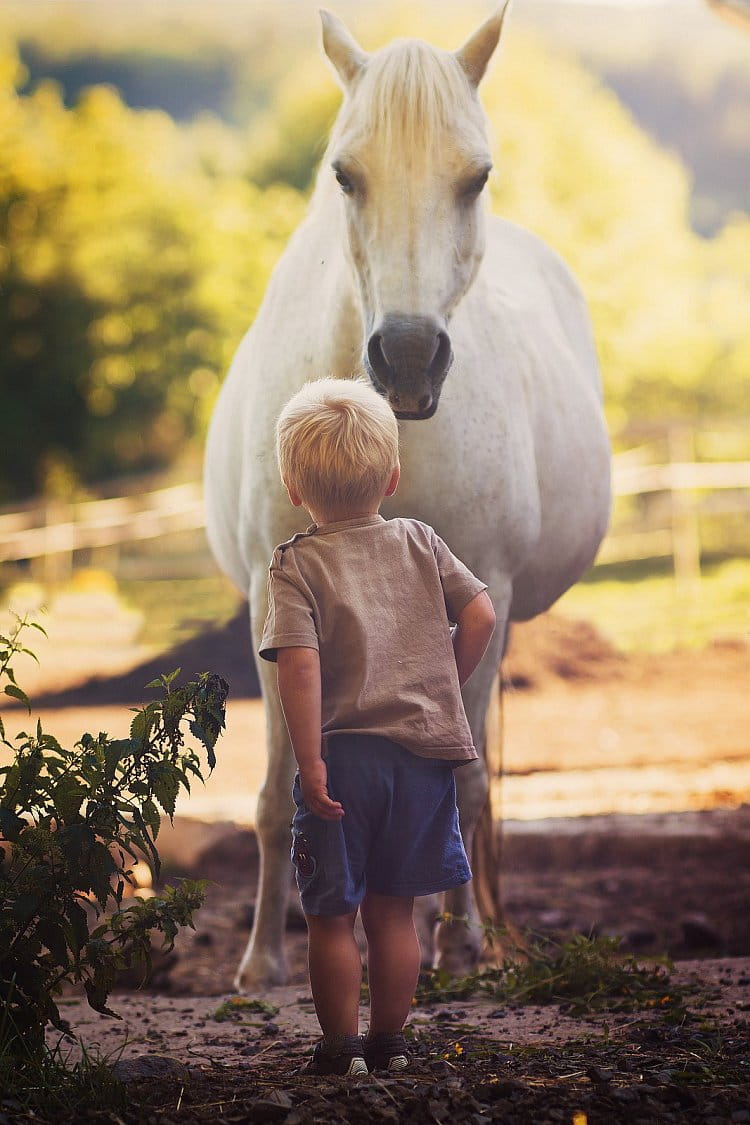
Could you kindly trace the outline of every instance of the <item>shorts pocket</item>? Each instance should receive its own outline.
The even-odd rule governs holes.
[[[316,873],[318,864],[308,837],[305,832],[293,826],[291,856],[298,878],[304,880],[311,879]]]

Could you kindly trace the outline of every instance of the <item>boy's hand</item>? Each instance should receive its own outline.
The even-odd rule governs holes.
[[[327,788],[327,770],[321,754],[321,696],[319,656],[317,650],[304,647],[289,647],[278,650],[277,665],[279,693],[293,750],[299,769],[301,788],[306,807],[315,815],[326,820],[338,820],[345,814],[341,804],[330,799]]]
[[[300,784],[305,804],[309,811],[320,818],[333,821],[341,819],[344,815],[343,806],[329,797],[327,787],[327,773],[324,761],[321,759],[316,763],[300,771]]]

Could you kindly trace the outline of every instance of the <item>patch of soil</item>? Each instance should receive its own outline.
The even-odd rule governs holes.
[[[529,621],[514,625],[511,631],[510,643],[502,668],[503,683],[508,687],[523,688],[538,688],[555,679],[567,681],[598,681],[616,679],[625,674],[630,658],[619,652],[588,622],[569,619],[553,613],[548,613]]]
[[[396,1078],[377,1073],[359,1080],[307,1077],[299,1072],[318,1034],[309,993],[293,988],[267,990],[258,1011],[238,997],[182,1000],[125,995],[111,998],[123,1023],[96,1016],[78,1002],[62,1009],[89,1048],[109,1056],[128,1091],[118,1121],[203,1122],[209,1114],[222,1122],[284,1122],[288,1125],[336,1121],[362,1125],[370,1122],[461,1123],[508,1122],[539,1125],[555,1122],[703,1122],[707,1125],[745,1122],[750,1088],[749,1058],[750,961],[687,963],[674,980],[675,997],[664,997],[657,1009],[573,1016],[558,1005],[509,1007],[488,996],[416,1006],[407,1028],[414,1060],[408,1073]],[[687,989],[687,1003],[676,1002],[679,989]],[[76,1120],[59,1113],[54,1121]]]
[[[245,605],[225,624],[207,630],[176,645],[171,649],[144,660],[120,674],[107,676],[89,675],[78,684],[61,690],[42,691],[34,695],[35,705],[41,707],[85,707],[132,702],[143,699],[150,693],[144,692],[144,686],[165,672],[180,667],[185,679],[209,670],[220,675],[230,683],[233,698],[257,698],[260,694],[258,677],[252,658],[248,611]]]

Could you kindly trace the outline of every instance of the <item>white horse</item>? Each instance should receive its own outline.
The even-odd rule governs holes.
[[[274,452],[274,424],[283,404],[306,381],[330,374],[345,379],[364,371],[401,422],[402,481],[385,513],[416,517],[434,526],[459,557],[488,583],[499,626],[484,660],[465,688],[465,706],[478,750],[484,747],[485,714],[511,620],[529,619],[549,607],[592,563],[609,518],[609,454],[595,350],[582,295],[561,259],[535,236],[497,217],[488,218],[482,192],[491,166],[484,116],[475,93],[501,33],[504,9],[498,11],[454,54],[415,40],[396,41],[373,55],[363,51],[339,19],[323,11],[323,45],[346,93],[307,214],[277,266],[254,325],[242,341],[217,402],[208,438],[205,474],[209,542],[222,569],[248,598],[256,647],[267,610],[267,568],[274,547],[304,526],[279,484]],[[267,716],[268,768],[256,815],[262,859],[254,928],[235,985],[282,983],[286,978],[283,937],[290,876],[289,827],[294,765],[271,664],[258,662]],[[482,759],[457,771],[460,818],[468,854],[488,792],[487,767]],[[441,963],[453,971],[465,970],[478,953],[479,937],[456,925],[437,929]],[[477,917],[470,885],[447,894],[444,909],[457,916]]]

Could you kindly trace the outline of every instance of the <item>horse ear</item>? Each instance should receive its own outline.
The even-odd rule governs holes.
[[[489,61],[499,41],[505,14],[510,0],[505,0],[492,16],[481,25],[478,29],[455,54],[473,86],[477,88],[484,75]]]
[[[349,87],[366,64],[368,56],[361,48],[342,21],[326,9],[319,9],[322,23],[323,45],[326,54],[339,76],[345,89]]]

